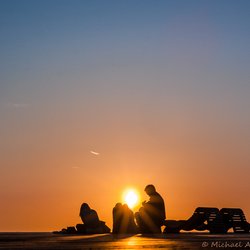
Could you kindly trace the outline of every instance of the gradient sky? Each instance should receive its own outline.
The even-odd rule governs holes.
[[[50,1],[42,0],[26,1],[0,0],[0,200],[0,231],[49,231],[80,223],[79,208],[82,202],[88,202],[90,206],[97,210],[100,218],[112,226],[111,211],[116,202],[121,201],[122,192],[129,185],[139,189],[143,200],[147,198],[143,192],[145,184],[153,183],[165,199],[168,219],[184,219],[189,217],[197,206],[242,207],[250,221],[250,177],[250,46],[250,0],[233,1],[227,0],[214,1],[158,0],[104,0],[73,1],[57,0]],[[99,155],[90,152],[95,150]]]

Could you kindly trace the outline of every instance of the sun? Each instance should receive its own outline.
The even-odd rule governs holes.
[[[139,194],[135,189],[131,188],[129,189],[128,189],[124,192],[123,197],[124,202],[129,206],[129,208],[133,209],[135,207],[139,204]]]

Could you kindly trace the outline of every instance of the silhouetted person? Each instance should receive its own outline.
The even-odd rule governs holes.
[[[99,225],[99,218],[96,211],[90,208],[88,204],[87,203],[83,203],[81,206],[80,210],[80,214],[79,214],[83,222],[86,226],[87,227],[95,228],[96,227]]]
[[[123,208],[122,203],[117,203],[113,209],[112,213],[113,217],[113,228],[112,232],[116,234],[116,233],[120,233],[120,229],[122,222],[123,211],[122,206]]]
[[[115,207],[113,209],[113,231],[111,231],[115,234],[133,234],[138,232],[138,229],[135,223],[133,211],[127,206],[127,204],[122,205],[121,203],[117,203]]]
[[[141,233],[161,233],[161,227],[166,217],[165,214],[165,206],[163,198],[162,198],[153,185],[147,185],[144,191],[146,192],[146,193],[149,197],[149,201],[145,202],[145,200],[142,204],[142,207],[138,210],[140,211],[135,214],[136,221],[138,226]]]
[[[96,211],[90,208],[88,204],[87,203],[83,203],[81,206],[80,210],[80,214],[79,214],[83,222],[83,224],[77,224],[77,226],[76,227],[78,232],[83,233],[89,234],[94,233],[109,233],[110,231],[110,230],[105,224],[105,222],[99,220],[99,218]]]

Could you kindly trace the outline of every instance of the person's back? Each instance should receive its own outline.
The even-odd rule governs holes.
[[[155,218],[159,220],[160,221],[164,221],[166,217],[165,212],[165,206],[164,201],[160,194],[159,193],[155,191],[155,192],[149,194],[150,198],[149,200],[144,206],[150,215]],[[148,205],[149,209],[146,208]]]
[[[96,211],[92,209],[90,209],[89,205],[87,203],[83,203],[80,210],[80,216],[83,222],[86,226],[90,228],[94,228],[98,226],[100,222]]]
[[[80,214],[79,214],[83,222],[83,224],[77,224],[76,228],[79,233],[91,234],[96,233],[109,233],[110,231],[110,229],[106,226],[104,221],[100,221],[97,213],[95,210],[91,209],[87,203],[83,203],[81,206],[80,210]]]

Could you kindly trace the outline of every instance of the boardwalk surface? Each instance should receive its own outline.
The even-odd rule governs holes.
[[[171,250],[186,249],[233,249],[250,249],[250,234],[240,235],[231,234],[223,235],[213,235],[206,233],[201,234],[193,233],[187,233],[163,235],[153,235],[144,236],[140,235],[128,236],[129,235],[115,236],[110,234],[102,235],[90,235],[92,236],[76,235],[72,236],[68,235],[55,235],[51,233],[0,233],[0,249],[9,249],[13,250],[20,249],[35,249],[39,250],[56,249],[77,249],[135,249],[167,249]]]

